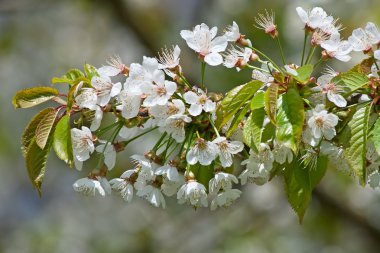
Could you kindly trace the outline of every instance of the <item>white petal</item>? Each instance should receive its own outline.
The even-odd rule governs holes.
[[[200,97],[195,93],[191,91],[189,91],[184,94],[184,98],[186,102],[186,103],[190,104],[194,104],[198,101],[198,97]]]
[[[197,116],[201,114],[202,110],[202,106],[198,104],[192,104],[188,110],[189,114],[193,116]]]
[[[218,53],[210,53],[205,56],[204,61],[211,66],[215,66],[219,65],[223,63],[223,59],[221,55]]]

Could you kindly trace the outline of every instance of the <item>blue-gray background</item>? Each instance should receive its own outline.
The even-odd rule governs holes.
[[[199,0],[97,0],[1,0],[0,5],[0,124],[0,252],[216,252],[309,252],[337,253],[358,252],[378,252],[380,239],[380,191],[360,187],[355,180],[337,171],[329,171],[315,195],[303,225],[299,225],[296,217],[287,203],[281,180],[276,179],[262,188],[251,185],[243,187],[243,197],[232,207],[213,212],[176,205],[175,201],[170,201],[167,210],[158,209],[137,198],[128,205],[115,196],[104,199],[85,198],[73,192],[72,183],[86,173],[68,169],[63,162],[52,156],[49,160],[43,191],[43,197],[39,198],[29,182],[19,147],[19,140],[26,123],[38,109],[15,110],[11,104],[11,98],[17,90],[36,85],[49,85],[51,77],[61,75],[70,67],[80,68],[86,62],[100,67],[110,55],[119,54],[126,63],[141,62],[143,55],[152,56],[164,45],[178,44],[183,48],[182,63],[187,75],[193,80],[198,81],[200,69],[195,56],[185,45],[178,34],[181,29],[188,29],[203,21],[212,26],[217,25],[221,29],[235,20],[256,46],[277,58],[275,43],[253,27],[254,16],[265,9],[275,10],[280,33],[288,59],[299,60],[303,37],[302,26],[295,11],[296,6],[305,7],[322,6],[330,13],[340,18],[346,29],[342,32],[346,37],[353,28],[364,25],[370,20],[380,25],[380,4],[378,0],[311,1],[281,0],[272,1],[226,0],[213,1]],[[238,76],[235,71],[218,67],[206,73],[206,81],[211,90],[224,91],[247,80],[250,75],[249,71],[242,71]],[[119,155],[121,161],[114,170],[115,175],[128,168],[128,154],[143,151],[152,144],[150,139],[146,139],[138,145],[131,146],[127,154]],[[343,70],[348,66],[336,65],[337,70]]]

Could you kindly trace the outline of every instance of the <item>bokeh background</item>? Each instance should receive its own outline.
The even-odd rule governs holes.
[[[85,62],[101,66],[110,55],[119,54],[125,63],[141,62],[143,55],[154,56],[161,47],[179,43],[182,48],[182,64],[187,75],[194,81],[199,81],[200,68],[195,56],[180,38],[179,33],[180,29],[189,29],[202,22],[219,27],[220,31],[235,20],[257,47],[278,59],[274,42],[253,27],[254,16],[265,9],[273,9],[276,13],[276,19],[287,58],[299,60],[303,37],[302,25],[295,11],[296,6],[305,7],[322,6],[330,13],[339,18],[346,28],[343,33],[346,37],[355,27],[362,26],[370,20],[380,25],[380,2],[376,0],[305,1],[289,0],[221,0],[217,1],[192,0],[0,0],[0,7],[0,246],[0,252],[50,252],[223,252],[308,252],[339,253],[380,251],[380,191],[360,187],[356,181],[342,172],[330,171],[315,192],[312,203],[301,226],[287,202],[282,181],[278,178],[264,186],[246,185],[243,189],[243,196],[232,207],[211,212],[207,210],[194,210],[170,200],[167,210],[158,209],[137,198],[130,204],[126,204],[117,195],[102,199],[82,197],[72,191],[72,182],[86,174],[68,168],[53,155],[49,160],[43,188],[43,197],[39,198],[29,182],[20,150],[19,141],[24,127],[38,109],[15,110],[11,104],[11,97],[19,89],[37,85],[49,85],[52,77],[62,75],[71,67],[81,68]],[[249,79],[249,71],[237,72],[218,67],[206,72],[206,81],[211,90],[224,91]],[[149,138],[130,147],[128,153],[121,155],[121,161],[113,171],[115,176],[128,168],[128,154],[142,152],[152,145]],[[341,65],[335,66],[337,70],[343,70],[349,66]]]

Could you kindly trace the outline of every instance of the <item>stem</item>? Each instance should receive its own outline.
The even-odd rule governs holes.
[[[152,150],[155,151],[157,150],[160,144],[163,140],[167,134],[166,132],[162,134],[160,138],[155,145]]]
[[[112,124],[96,131],[95,133],[98,137],[99,136],[103,134],[117,125],[121,123],[120,122],[116,122]]]
[[[214,123],[211,118],[211,117],[210,115],[209,121],[213,128],[218,138],[219,136],[220,138],[220,135],[217,129],[214,124]]]
[[[283,51],[279,37],[277,35],[276,40],[280,53],[283,64],[284,65],[286,65],[285,57],[284,56]]]
[[[302,67],[304,62],[304,58],[306,47],[306,43],[308,35],[308,32],[305,30],[304,38],[303,49],[302,54],[301,65]]]
[[[270,73],[270,71],[263,69],[262,68],[247,64],[246,66],[252,69],[254,69],[268,73]]]
[[[190,88],[193,87],[191,85],[187,80],[182,74],[178,74],[179,77],[183,80],[186,85]]]
[[[309,64],[315,51],[316,47],[317,46],[313,46],[309,51],[306,61],[305,65],[306,63],[306,65]]]
[[[314,69],[320,64],[323,62],[323,58],[321,57],[314,66]]]
[[[205,74],[205,70],[206,64],[207,63],[203,62],[201,64],[201,86],[203,90],[205,89],[204,82]]]
[[[159,127],[155,127],[153,128],[152,128],[134,137],[129,140],[123,142],[124,145],[126,146],[131,142],[150,132],[152,132],[152,131],[157,129]]]
[[[178,142],[174,147],[168,154],[165,158],[164,161],[165,163],[167,160],[171,155],[177,148],[179,144]]]
[[[262,52],[254,47],[250,46],[247,46],[250,48],[261,55],[263,57],[269,61],[270,62],[271,62],[274,67],[279,71],[283,73],[283,72],[277,64],[270,58]]]

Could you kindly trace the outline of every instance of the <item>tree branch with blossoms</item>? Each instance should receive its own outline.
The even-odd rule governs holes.
[[[97,166],[87,168],[89,176],[77,180],[73,185],[75,191],[91,196],[106,196],[116,191],[127,202],[131,202],[135,194],[157,207],[166,207],[166,197],[176,196],[180,204],[186,203],[196,208],[209,206],[211,210],[231,205],[242,193],[235,185],[251,182],[261,186],[275,177],[283,177],[289,202],[301,221],[312,196],[312,192],[329,168],[344,171],[358,178],[360,183],[374,188],[380,185],[380,150],[379,89],[380,33],[376,25],[370,22],[363,28],[355,29],[347,40],[342,40],[340,34],[342,27],[334,17],[330,16],[319,6],[307,11],[299,6],[296,10],[303,24],[304,34],[300,63],[288,63],[280,41],[274,13],[267,10],[256,18],[256,27],[263,30],[278,48],[282,64],[277,63],[260,50],[242,33],[235,21],[219,36],[217,27],[210,27],[203,23],[191,29],[179,32],[189,48],[195,52],[200,63],[201,85],[188,82],[180,64],[181,49],[178,45],[163,49],[156,58],[144,57],[142,63],[125,64],[119,57],[111,57],[106,65],[98,68],[85,63],[84,70],[72,69],[62,76],[52,78],[52,85],[66,85],[68,94],[61,94],[52,86],[35,87],[19,91],[13,98],[15,108],[27,108],[51,101],[57,103],[57,107],[47,107],[34,116],[23,133],[21,145],[30,179],[40,194],[48,156],[51,149],[69,166],[81,170],[88,159],[97,159]],[[219,65],[242,71],[252,71],[252,79],[222,95],[208,92],[205,77],[207,68]],[[135,154],[130,158],[135,165],[117,178],[109,178],[108,171],[113,169],[118,155],[136,140],[154,132],[160,133],[160,137],[141,155]],[[350,62],[352,51],[362,52],[367,58],[345,72],[337,72],[326,64],[332,60]],[[316,67],[324,64],[324,72],[316,74]],[[105,115],[112,115],[113,123],[103,119]],[[320,54],[318,61],[313,60],[316,53]],[[124,84],[114,80],[124,78]]]

